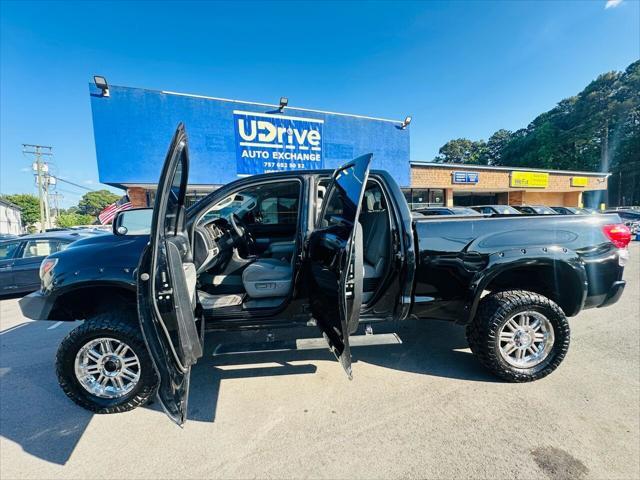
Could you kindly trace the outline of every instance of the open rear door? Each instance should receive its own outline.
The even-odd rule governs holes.
[[[342,365],[350,379],[352,378],[349,335],[357,331],[362,300],[363,262],[362,227],[358,221],[363,196],[367,181],[372,154],[368,154],[357,158],[339,168],[334,172],[332,180],[325,197],[315,230],[311,233],[308,243],[307,260],[309,264],[310,294],[312,313],[330,348]]]
[[[143,253],[137,270],[139,319],[143,335],[159,377],[158,399],[168,416],[181,426],[186,421],[190,368],[202,354],[202,347],[196,326],[194,313],[196,302],[195,294],[196,274],[190,242],[185,227],[185,210],[184,205],[189,166],[187,142],[184,126],[179,124],[166,157],[158,186],[152,220],[150,241]]]

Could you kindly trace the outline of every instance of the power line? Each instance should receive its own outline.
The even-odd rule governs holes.
[[[59,177],[52,177],[54,178],[58,181],[62,182],[84,189],[88,191],[94,191],[92,189],[82,185],[77,184],[73,182],[63,179]]]
[[[59,188],[55,190],[74,196],[77,197],[82,197],[83,194],[76,191],[67,190]]]

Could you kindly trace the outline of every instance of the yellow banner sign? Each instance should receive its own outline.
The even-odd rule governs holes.
[[[588,184],[588,177],[571,177],[571,186],[576,187],[586,187]]]
[[[511,171],[510,185],[511,187],[530,188],[547,188],[549,181],[549,174],[547,173],[539,172]]]

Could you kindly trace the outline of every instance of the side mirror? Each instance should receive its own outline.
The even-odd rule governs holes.
[[[114,235],[124,236],[129,235],[150,235],[153,209],[149,208],[141,208],[139,209],[135,209],[125,210],[117,213],[113,221],[113,231]]]

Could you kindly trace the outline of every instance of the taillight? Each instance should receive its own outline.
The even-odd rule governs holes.
[[[602,229],[605,234],[617,248],[626,248],[631,240],[631,233],[630,228],[623,224],[609,224],[603,226]]]

